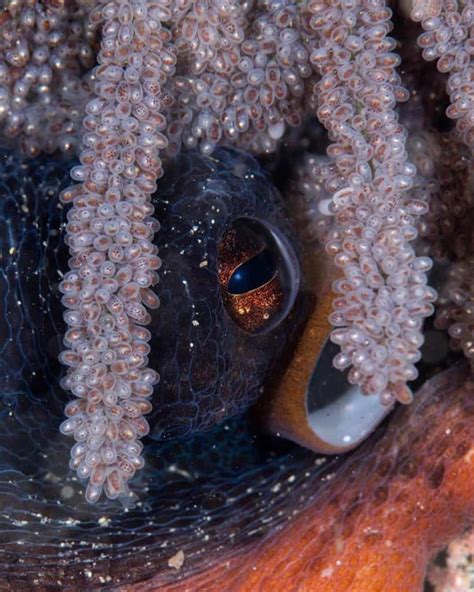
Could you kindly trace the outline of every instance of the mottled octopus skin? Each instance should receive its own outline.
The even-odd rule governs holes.
[[[376,442],[369,440],[329,479],[317,486],[309,506],[275,536],[269,537],[235,554],[224,549],[212,569],[197,569],[195,574],[176,583],[161,574],[152,582],[121,588],[122,592],[141,592],[147,590],[174,592],[222,591],[231,592],[334,592],[414,592],[422,590],[427,561],[434,552],[474,521],[474,388],[465,366],[457,366],[433,378],[418,392],[413,406],[399,410],[390,421],[387,431]]]

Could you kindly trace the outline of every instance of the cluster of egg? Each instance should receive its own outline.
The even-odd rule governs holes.
[[[302,162],[297,165],[291,184],[289,192],[292,197],[292,213],[300,231],[302,240],[307,243],[315,243],[316,248],[320,247],[325,244],[328,234],[332,226],[332,217],[322,214],[320,203],[326,201],[331,197],[319,175],[321,165],[330,166],[330,161],[327,156],[306,153],[303,157]]]
[[[451,196],[445,192],[442,198],[433,200],[434,211],[437,207],[444,208],[446,216],[442,217],[436,210],[432,214],[440,219],[441,235],[446,234],[443,224],[448,226],[452,238],[450,249],[457,262],[450,265],[446,284],[441,292],[436,324],[439,328],[448,330],[453,348],[462,350],[472,364],[474,357],[474,259],[471,254],[474,246],[474,231],[472,227],[472,152],[474,148],[474,94],[473,90],[474,76],[474,40],[471,35],[474,24],[474,7],[471,1],[459,2],[452,0],[425,3],[418,0],[413,4],[411,15],[414,21],[420,21],[424,31],[418,38],[418,43],[423,49],[423,56],[427,61],[437,60],[437,67],[440,72],[449,74],[447,89],[451,103],[445,113],[456,122],[456,130],[459,137],[470,150],[470,154],[463,154],[461,149],[453,142],[455,150],[444,151],[442,161],[446,165],[451,166],[452,172],[444,172],[448,178],[455,174],[465,182],[463,186],[450,184]]]
[[[450,265],[446,284],[441,292],[439,301],[440,309],[436,319],[436,325],[438,329],[448,330],[451,340],[451,346],[456,350],[461,350],[474,368],[474,280],[474,259],[471,255],[464,260]],[[470,249],[474,246],[471,240]]]
[[[51,153],[58,149],[64,152],[73,151],[78,148],[85,103],[90,95],[90,71],[95,62],[95,47],[96,31],[88,22],[87,12],[93,2],[89,0],[80,0],[75,4],[59,0],[48,0],[43,3],[35,0],[8,0],[0,13],[0,129],[5,137],[18,139],[25,154],[35,156],[43,151]]]
[[[162,132],[166,127],[159,98],[163,80],[174,71],[175,56],[166,49],[171,32],[161,27],[161,21],[169,18],[169,1],[121,1],[113,3],[101,2],[90,13],[92,24],[103,24],[99,66],[94,69],[96,95],[86,107],[81,165],[73,168],[71,175],[78,184],[63,191],[62,200],[73,204],[68,213],[66,240],[71,251],[70,268],[60,286],[66,311],[64,317],[68,327],[65,337],[66,350],[59,357],[69,370],[62,385],[78,397],[66,406],[67,419],[61,426],[62,433],[74,436],[76,443],[71,450],[71,466],[81,478],[89,478],[85,498],[92,503],[99,498],[103,489],[110,499],[127,493],[127,482],[143,464],[141,438],[148,433],[149,427],[144,417],[151,409],[149,398],[159,377],[155,370],[147,368],[150,332],[146,327],[151,318],[147,308],[158,308],[159,301],[152,288],[158,281],[157,270],[161,263],[152,239],[159,225],[154,218],[150,197],[157,187],[156,180],[163,172],[158,154],[168,144]]]
[[[328,151],[336,166],[322,165],[319,172],[332,195],[331,199],[320,202],[320,208],[335,219],[326,247],[344,276],[332,286],[337,294],[330,319],[333,325],[332,340],[342,348],[333,363],[341,370],[350,367],[349,380],[360,385],[364,393],[379,395],[383,403],[390,404],[396,399],[405,403],[411,400],[411,391],[405,384],[418,376],[414,365],[420,358],[419,349],[423,342],[422,327],[423,319],[432,313],[436,292],[428,286],[426,272],[431,268],[431,259],[417,256],[411,243],[417,236],[417,220],[427,209],[426,202],[408,196],[417,170],[406,160],[406,130],[400,124],[394,109],[397,101],[408,99],[395,68],[399,65],[399,57],[392,52],[396,44],[395,40],[387,36],[391,29],[391,12],[383,0],[334,0],[327,2],[317,0],[309,4],[312,12],[311,24],[317,36],[318,45],[309,58],[322,77],[315,88],[319,119],[326,127],[333,142]]]
[[[426,254],[430,253],[433,259],[440,261],[462,259],[466,254],[466,240],[470,231],[468,222],[472,214],[473,205],[471,195],[473,178],[470,163],[469,149],[451,133],[447,134],[439,133],[434,130],[420,130],[410,135],[407,144],[407,150],[418,171],[411,193],[414,197],[427,202],[429,209],[419,222],[418,228],[422,243],[419,248]]]
[[[451,338],[451,347],[455,350],[462,350],[469,359],[474,360],[474,343],[473,339],[474,313],[474,260],[471,254],[474,246],[474,235],[472,227],[474,204],[472,200],[473,176],[472,162],[469,149],[452,134],[441,134],[434,131],[419,131],[410,137],[408,144],[409,154],[419,171],[411,193],[416,199],[425,200],[429,205],[429,211],[421,218],[418,228],[421,241],[419,251],[429,253],[438,264],[442,279],[435,323],[436,328],[447,331]]]
[[[178,75],[161,83],[161,111],[167,118],[168,156],[174,156],[182,145],[190,148],[198,145],[204,154],[210,154],[217,142],[235,143],[254,152],[272,152],[288,126],[297,126],[301,123],[314,77],[309,60],[308,44],[312,37],[307,18],[306,2],[297,5],[287,0],[265,0],[261,2],[226,0],[185,0],[172,4],[163,18],[173,33],[168,48],[178,59]],[[10,0],[0,18],[0,81],[6,85],[0,97],[0,115],[5,119],[4,129],[7,136],[19,137],[24,150],[31,155],[59,148],[65,152],[77,149],[81,135],[80,123],[85,105],[92,95],[91,69],[95,62],[94,48],[98,21],[94,21],[94,3],[90,0],[78,0],[74,3],[57,0],[40,3],[30,0]]]
[[[461,138],[469,147],[474,148],[474,39],[472,35],[472,28],[474,24],[474,5],[469,1],[445,0],[441,2],[422,2],[418,1],[414,3],[411,15],[413,20],[421,22],[424,32],[418,37],[418,43],[423,49],[423,56],[427,61],[437,60],[437,67],[440,72],[450,74],[447,85],[447,90],[452,104],[447,109],[447,116],[456,120],[456,127]]]
[[[241,147],[256,152],[272,152],[287,126],[298,126],[302,121],[308,84],[314,74],[308,60],[307,37],[303,24],[304,7],[285,0],[267,0],[257,3],[228,0],[199,0],[195,3],[189,0],[174,4],[172,15],[172,32],[179,60],[186,64],[186,70],[172,80],[167,88],[170,105],[167,115],[169,122],[167,133],[170,141],[168,152],[172,155],[177,152],[182,144],[187,147],[199,145],[204,154],[210,154],[217,142],[236,143]]]

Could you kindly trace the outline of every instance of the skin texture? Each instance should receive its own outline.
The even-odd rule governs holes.
[[[176,583],[160,575],[151,582],[136,586],[120,588],[124,592],[155,590],[171,592],[225,590],[229,592],[284,591],[308,591],[395,592],[422,590],[427,561],[432,554],[471,523],[474,516],[474,420],[473,385],[464,366],[458,366],[438,375],[423,386],[411,407],[399,409],[391,420],[388,429],[375,445],[371,440],[359,449],[331,479],[319,484],[307,509],[277,535],[268,538],[232,556],[224,550],[217,565]]]

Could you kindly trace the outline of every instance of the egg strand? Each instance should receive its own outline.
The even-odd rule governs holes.
[[[410,17],[415,21],[420,21],[424,31],[418,38],[418,44],[422,49],[422,56],[428,61],[437,60],[437,67],[440,72],[449,74],[447,82],[447,91],[450,97],[451,103],[446,112],[447,116],[455,120],[457,130],[462,140],[472,149],[474,145],[474,41],[472,30],[474,24],[474,2],[470,0],[449,0],[428,2],[419,0],[414,0]]]
[[[78,184],[64,190],[61,195],[62,202],[73,204],[67,214],[66,239],[71,253],[70,268],[60,285],[68,330],[64,338],[65,349],[60,355],[60,361],[69,368],[61,385],[77,397],[67,405],[65,411],[67,418],[61,425],[61,433],[75,437],[76,443],[72,448],[70,465],[81,479],[89,479],[85,496],[89,502],[97,502],[103,490],[110,499],[127,495],[129,481],[144,464],[141,439],[150,429],[144,416],[152,410],[150,397],[160,377],[156,371],[147,367],[150,333],[146,326],[150,320],[148,309],[158,308],[159,300],[152,288],[158,281],[157,271],[161,264],[157,248],[151,241],[160,224],[154,219],[150,198],[163,171],[158,153],[166,148],[167,140],[162,132],[166,127],[166,118],[162,115],[160,94],[165,80],[174,73],[176,59],[169,47],[170,33],[161,23],[170,17],[168,0],[150,2],[121,0],[115,3],[101,2],[90,12],[90,22],[102,25],[102,40],[97,66],[94,70],[96,96],[87,103],[80,165],[72,169],[71,176]]]
[[[330,320],[335,327],[330,338],[342,348],[334,360],[335,367],[341,370],[349,368],[349,381],[360,386],[365,394],[378,394],[383,403],[389,405],[396,400],[405,403],[412,401],[412,393],[406,382],[416,379],[418,372],[414,364],[420,359],[423,319],[433,313],[436,293],[427,283],[426,273],[433,265],[429,257],[417,257],[411,242],[417,238],[417,219],[427,211],[427,204],[408,195],[417,169],[407,161],[405,142],[407,135],[394,110],[397,101],[406,101],[408,96],[395,69],[401,60],[393,51],[397,42],[389,36],[392,12],[383,0],[313,0],[308,4],[312,15],[310,23],[317,35],[317,45],[309,59],[322,78],[315,88],[318,117],[328,130],[332,143],[327,151],[333,162],[318,168],[332,197],[319,203],[324,213],[334,216],[334,225],[327,238],[326,249],[341,270],[342,278],[335,281],[333,288],[336,293]]]

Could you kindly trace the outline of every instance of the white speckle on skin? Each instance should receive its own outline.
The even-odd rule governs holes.
[[[101,516],[98,520],[98,524],[101,526],[107,526],[109,525],[111,521],[110,517],[105,516]]]
[[[335,569],[331,566],[328,567],[321,571],[321,577],[326,578],[330,578],[333,574],[334,570]]]

